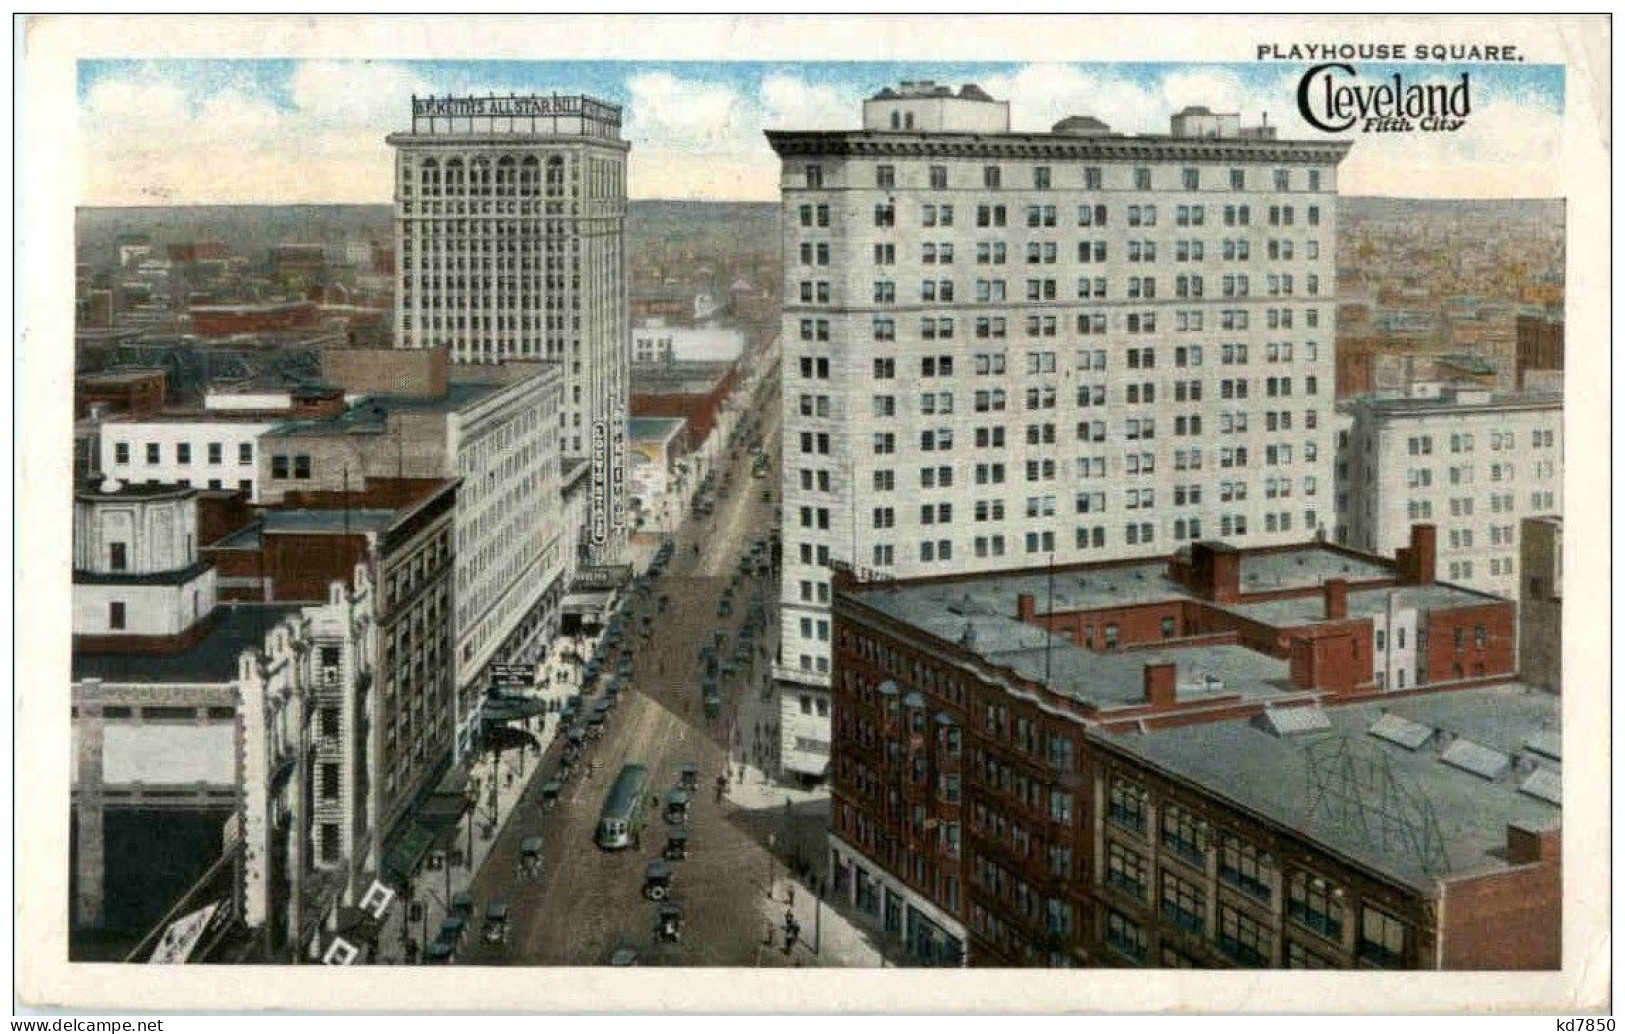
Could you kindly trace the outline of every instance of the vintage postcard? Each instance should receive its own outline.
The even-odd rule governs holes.
[[[1608,18],[919,16],[35,17],[19,21],[19,275],[17,780],[18,987],[23,1005],[58,1009],[716,1011],[1594,1012],[1610,1007],[1608,532]]]

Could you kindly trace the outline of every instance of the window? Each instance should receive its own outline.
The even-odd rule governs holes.
[[[876,188],[886,190],[895,189],[895,166],[888,164],[883,164],[876,167]]]
[[[297,479],[309,479],[311,475],[311,462],[308,454],[296,454],[293,458],[293,476]]]
[[[1161,899],[1161,910],[1164,917],[1174,925],[1182,929],[1200,934],[1204,931],[1206,916],[1205,892],[1198,886],[1169,873],[1163,873]]]
[[[1381,966],[1393,967],[1401,965],[1404,961],[1407,935],[1407,926],[1398,919],[1376,908],[1367,905],[1362,908],[1360,934],[1357,952],[1360,959]]]
[[[1142,901],[1146,899],[1146,867],[1144,859],[1137,853],[1114,841],[1108,847],[1106,878],[1107,885],[1121,890]]]
[[[1193,167],[1187,167],[1182,169],[1182,185],[1184,190],[1196,190],[1200,189],[1200,169]]]
[[[110,629],[121,630],[126,628],[126,604],[121,601],[110,601],[108,621]]]
[[[948,185],[948,170],[946,166],[931,166],[929,169],[929,180],[931,189],[946,189]]]
[[[1114,824],[1138,833],[1143,833],[1145,828],[1145,818],[1144,807],[1146,794],[1144,788],[1126,779],[1116,778],[1111,781],[1109,803],[1109,817]]]
[[[238,450],[238,464],[243,466],[252,465],[254,462],[254,448],[253,443],[249,442],[239,443]]]
[[[127,570],[127,544],[121,541],[116,541],[109,544],[110,553],[109,566],[112,571],[118,572]]]
[[[1169,804],[1164,807],[1162,814],[1162,844],[1167,851],[1198,867],[1205,866],[1207,855],[1205,825],[1194,813],[1178,805]]]
[[[1266,928],[1251,917],[1227,906],[1220,906],[1219,913],[1218,945],[1224,953],[1239,964],[1246,966],[1257,966],[1268,965],[1270,958],[1270,941]]]
[[[996,190],[1000,188],[1001,184],[1001,171],[999,166],[993,165],[983,167],[983,186],[987,189]]]
[[[822,168],[820,165],[810,164],[804,168],[805,182],[806,189],[822,189],[823,185]]]
[[[1218,873],[1221,880],[1257,898],[1267,901],[1272,894],[1266,879],[1268,872],[1267,864],[1257,847],[1233,835],[1227,835],[1223,838]]]
[[[1288,882],[1287,912],[1290,917],[1308,928],[1334,941],[1340,940],[1343,927],[1343,907],[1341,901],[1342,891],[1322,879],[1303,872],[1294,872]]]
[[[212,442],[207,444],[207,462],[211,465],[220,465],[223,461],[223,444],[218,442]]]
[[[274,454],[272,458],[271,471],[271,476],[275,479],[285,479],[289,477],[289,457],[285,454]]]
[[[1145,934],[1141,927],[1116,911],[1112,910],[1107,913],[1107,926],[1106,939],[1108,944],[1118,951],[1136,961],[1143,961],[1147,951]]]

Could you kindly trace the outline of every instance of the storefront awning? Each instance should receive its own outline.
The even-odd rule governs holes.
[[[383,868],[386,874],[400,880],[409,879],[421,863],[424,857],[433,848],[436,836],[413,819],[407,822],[396,836],[384,859]]]
[[[487,730],[484,737],[483,746],[485,750],[493,752],[521,749],[532,746],[539,747],[539,743],[533,735],[524,730],[507,725],[497,725]]]
[[[481,719],[487,723],[498,724],[513,721],[521,721],[546,713],[547,705],[545,701],[531,697],[503,696],[493,696],[486,699],[481,706]]]

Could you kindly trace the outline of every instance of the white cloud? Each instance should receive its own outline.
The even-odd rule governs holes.
[[[844,89],[825,83],[813,83],[781,73],[776,73],[765,78],[760,89],[764,128],[834,129],[853,125],[861,109],[862,93],[855,89]]]
[[[288,107],[278,108],[251,83],[228,81],[198,99],[159,64],[93,83],[82,100],[80,123],[86,204],[386,202],[392,193],[392,161],[384,136],[406,123],[408,97],[437,92],[437,86],[398,63],[313,61],[299,64],[288,82]],[[813,66],[803,75],[771,73],[753,93],[723,82],[654,71],[629,77],[626,135],[633,143],[630,185],[636,197],[770,200],[777,197],[777,160],[761,134],[765,128],[840,129],[859,125],[861,98],[878,84],[822,81]],[[1355,144],[1340,176],[1343,193],[1441,197],[1554,196],[1562,190],[1562,119],[1537,97],[1502,94],[1477,103],[1465,129],[1451,133],[1347,134]],[[1291,73],[1258,87],[1223,69],[1185,68],[1152,82],[1076,65],[1039,64],[981,82],[993,96],[1011,101],[1013,128],[1041,132],[1068,115],[1091,114],[1124,133],[1166,133],[1170,114],[1191,103],[1239,113],[1252,125],[1265,113],[1284,137],[1320,137],[1297,116]]]
[[[689,153],[702,152],[736,153],[760,125],[747,99],[727,84],[684,79],[663,71],[633,75],[627,82],[630,98],[626,131],[634,144]]]

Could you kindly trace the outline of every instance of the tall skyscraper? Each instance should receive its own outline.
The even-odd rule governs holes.
[[[1207,537],[1253,547],[1300,540],[1332,523],[1336,179],[1348,142],[1277,139],[1269,126],[1242,127],[1239,116],[1190,107],[1172,117],[1168,135],[1124,135],[1086,114],[1063,119],[1047,133],[1012,133],[1008,105],[977,88],[906,82],[864,102],[862,130],[768,132],[781,158],[785,238],[785,549],[781,683],[783,760],[790,770],[817,775],[827,764],[831,561],[850,562],[862,577],[917,577],[1155,555]]]
[[[630,331],[625,266],[626,163],[629,144],[620,138],[621,108],[585,96],[413,97],[412,129],[386,138],[396,150],[396,346],[404,348],[447,348],[458,363],[493,363],[513,358],[557,361],[565,372],[565,402],[560,424],[564,455],[589,459],[593,483],[584,542],[595,562],[619,557],[626,534],[625,481]]]

